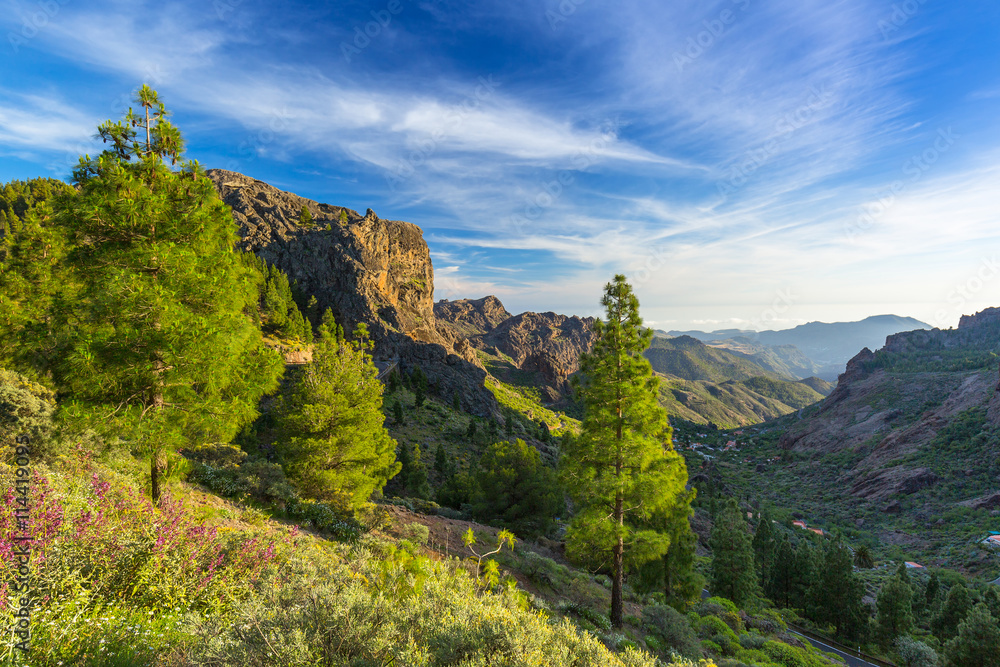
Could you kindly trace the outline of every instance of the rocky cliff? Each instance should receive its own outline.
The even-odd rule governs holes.
[[[404,370],[419,364],[432,383],[436,383],[443,395],[459,394],[467,409],[482,416],[499,414],[494,396],[483,386],[486,373],[439,334],[435,325],[433,298],[433,265],[420,228],[410,223],[380,219],[370,208],[364,215],[343,207],[323,204],[289,193],[239,173],[222,170],[207,171],[224,202],[230,206],[241,233],[240,246],[282,269],[304,294],[316,296],[319,313],[329,308],[348,332],[359,323],[366,323],[375,345],[376,359],[397,359]],[[312,219],[302,222],[303,207]]]

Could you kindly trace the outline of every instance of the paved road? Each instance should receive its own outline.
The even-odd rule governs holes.
[[[837,649],[827,645],[817,640],[807,637],[793,630],[789,629],[789,633],[793,634],[801,638],[819,650],[836,654],[842,658],[851,667],[878,667],[878,666],[864,660],[848,653],[843,652]]]
[[[818,640],[813,639],[791,629],[788,632],[801,638],[808,643],[819,650],[836,654],[845,660],[846,664],[850,667],[879,667],[879,666],[864,660],[854,655],[842,651],[826,644]],[[709,591],[702,589],[702,599],[707,599],[710,595]]]

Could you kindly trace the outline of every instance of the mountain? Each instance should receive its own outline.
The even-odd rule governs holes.
[[[906,549],[907,559],[926,558],[934,564],[976,571],[991,567],[988,553],[969,547],[1000,515],[1000,384],[997,372],[1000,349],[1000,308],[993,308],[962,318],[956,330],[916,330],[892,335],[877,353],[865,348],[849,362],[834,391],[820,403],[759,430],[764,449],[746,454],[760,461],[779,454],[786,463],[744,470],[746,488],[755,488],[758,499],[797,509],[804,515],[866,530],[876,542]],[[772,438],[777,452],[765,449]]]
[[[900,332],[918,329],[931,329],[929,325],[912,318],[893,315],[877,315],[855,322],[838,322],[834,323],[812,322],[786,330],[757,332],[732,329],[720,330],[708,333],[672,331],[667,333],[672,336],[688,336],[744,352],[751,355],[761,354],[761,351],[747,351],[748,347],[764,346],[768,347],[793,346],[807,358],[811,365],[804,365],[791,350],[779,351],[761,358],[763,363],[775,363],[765,358],[772,355],[778,363],[778,368],[785,366],[791,372],[801,377],[815,375],[827,380],[834,380],[843,370],[845,364],[862,348],[876,349],[882,346],[887,337]],[[721,343],[732,339],[745,339],[729,344]]]
[[[480,299],[436,302],[434,309],[438,332],[448,341],[463,340],[476,351],[479,360],[492,376],[522,392],[531,394],[548,407],[574,412],[568,378],[579,370],[579,354],[589,351],[593,343],[593,318],[570,317],[553,313],[523,313],[511,316],[495,296],[487,296]],[[752,424],[786,414],[822,399],[824,395],[808,383],[797,382],[782,374],[763,367],[744,355],[711,347],[689,337],[671,338],[655,337],[645,355],[662,379],[660,397],[669,414],[695,423],[731,426]],[[823,388],[824,382],[814,377],[815,387]]]
[[[768,345],[760,343],[746,336],[737,336],[732,338],[707,342],[710,346],[727,350],[745,357],[753,361],[765,369],[785,377],[798,378],[805,378],[814,376],[824,370],[823,366],[811,360],[797,347],[789,344],[781,345]]]
[[[456,341],[462,339],[477,352],[478,358],[492,375],[505,383],[522,387],[529,385],[539,392],[539,397],[545,404],[567,408],[570,392],[567,379],[579,369],[579,354],[590,351],[593,341],[593,319],[562,315],[551,312],[542,313],[526,312],[515,316],[510,314],[494,295],[475,300],[439,301],[434,306],[437,325],[442,337]]]
[[[723,382],[729,380],[745,380],[752,377],[763,376],[778,379],[788,379],[788,377],[767,369],[745,355],[735,354],[727,350],[711,347],[692,337],[682,336],[675,338],[665,338],[655,337],[645,355],[655,371],[662,374],[675,376],[688,380],[705,380],[715,382]]]
[[[314,202],[235,172],[215,169],[206,171],[224,202],[230,207],[241,236],[239,247],[260,257],[281,269],[295,284],[295,290],[304,297],[299,306],[316,325],[321,314],[329,307],[340,324],[350,333],[359,322],[367,325],[373,344],[375,359],[396,360],[404,371],[419,366],[442,395],[459,395],[465,409],[480,416],[496,416],[500,409],[493,394],[484,386],[486,374],[470,349],[442,337],[437,331],[433,306],[433,265],[420,228],[410,223],[380,219],[370,208],[363,216],[351,209]],[[309,309],[306,302],[309,296],[316,297],[316,307]],[[308,211],[312,220],[303,223],[302,209]]]

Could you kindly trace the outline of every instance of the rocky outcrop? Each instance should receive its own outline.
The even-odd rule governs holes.
[[[508,357],[521,369],[540,373],[550,386],[561,389],[569,376],[579,370],[580,353],[589,352],[594,342],[593,318],[570,317],[549,312],[543,313],[525,312],[504,321],[488,333],[478,338],[473,344],[495,349]]]
[[[1000,509],[1000,490],[977,498],[967,500],[958,503],[959,505],[973,509],[986,509],[991,510],[996,509]]]
[[[594,343],[593,318],[571,317],[550,312],[542,313],[527,312],[512,316],[496,296],[487,296],[477,300],[442,301],[435,304],[434,310],[439,333],[457,347],[463,341],[473,348],[504,361],[509,360],[517,370],[534,373],[543,397],[548,403],[557,403],[569,395],[568,377],[579,370],[579,354],[589,351]],[[493,372],[506,375],[500,364],[494,364]]]
[[[476,300],[466,299],[454,301],[443,300],[435,303],[433,309],[439,332],[444,336],[457,336],[466,338],[487,333],[491,331],[504,321],[512,317],[497,297],[491,295]]]
[[[938,480],[938,476],[925,467],[913,468],[906,468],[902,466],[880,470],[867,475],[853,484],[850,492],[856,496],[875,501],[881,500],[900,495],[909,495],[934,485]]]
[[[442,301],[435,304],[434,309],[439,332],[444,338],[464,340],[472,347],[495,357],[508,360],[519,370],[536,374],[544,398],[549,402],[557,402],[569,393],[567,379],[579,369],[579,358],[581,353],[590,351],[594,341],[593,318],[571,317],[550,312],[542,313],[527,312],[512,316],[494,295],[475,300]],[[503,374],[499,367],[496,372]]]
[[[208,174],[239,227],[241,249],[252,252],[284,271],[302,293],[315,296],[320,314],[328,308],[349,333],[359,323],[366,323],[375,346],[375,358],[397,359],[404,370],[418,364],[443,395],[458,394],[467,410],[484,416],[499,414],[495,398],[484,386],[485,372],[460,354],[437,331],[433,309],[433,265],[420,228],[410,223],[381,219],[369,208],[364,216],[351,209],[323,204],[289,193],[239,173],[222,170],[208,170]],[[302,222],[303,207],[309,212],[312,221]]]

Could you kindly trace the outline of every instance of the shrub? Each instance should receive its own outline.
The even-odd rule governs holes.
[[[690,658],[700,658],[702,654],[698,639],[688,619],[683,615],[667,605],[654,605],[643,609],[643,626],[666,647],[671,648],[683,655]]]
[[[654,667],[655,660],[627,645],[622,656],[613,655],[592,635],[580,632],[567,620],[550,624],[544,615],[527,609],[518,593],[505,590],[498,594],[478,594],[473,580],[456,565],[422,565],[425,578],[420,590],[384,592],[384,581],[411,577],[403,562],[374,560],[362,550],[354,548],[347,559],[316,566],[305,557],[295,562],[296,572],[284,586],[267,587],[259,596],[240,606],[231,620],[212,617],[193,619],[186,628],[195,636],[185,655],[192,666],[233,667],[244,665],[280,664],[295,667],[316,664],[386,664],[409,665],[454,664],[470,665],[513,664],[577,665],[581,667]]]
[[[414,522],[408,524],[403,528],[402,533],[404,538],[420,546],[426,546],[429,539],[429,528],[422,524]]]
[[[895,644],[900,660],[900,667],[936,667],[938,664],[938,655],[934,649],[922,642],[914,639],[908,636],[902,636],[897,639]]]
[[[68,493],[56,493],[48,476],[36,472],[31,482],[32,500],[28,530],[32,536],[33,590],[36,602],[33,615],[37,622],[32,644],[41,665],[76,660],[86,647],[103,648],[102,660],[86,664],[142,664],[148,650],[158,652],[183,611],[194,608],[216,614],[225,606],[250,597],[254,583],[264,576],[282,544],[255,535],[231,532],[199,525],[179,503],[165,499],[157,509],[133,487],[113,486],[96,473]],[[3,475],[4,501],[0,510],[0,607],[0,623],[8,628],[13,610],[8,604],[9,584],[12,580],[14,537],[19,531],[14,514],[12,476],[7,469]],[[111,651],[118,663],[106,658]],[[295,535],[288,532],[284,545]]]

